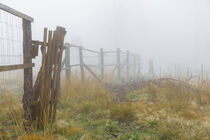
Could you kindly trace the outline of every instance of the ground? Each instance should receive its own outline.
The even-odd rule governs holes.
[[[205,84],[204,86],[200,87],[194,85],[190,87],[188,83],[165,82],[161,84],[162,86],[152,83],[139,89],[132,90],[127,93],[125,101],[119,101],[114,93],[110,93],[101,85],[93,81],[90,81],[82,85],[79,81],[73,81],[72,82],[63,84],[62,96],[58,105],[56,122],[50,125],[43,131],[37,130],[35,126],[32,133],[28,134],[24,133],[23,129],[21,116],[22,116],[21,94],[13,94],[12,91],[5,91],[6,93],[0,95],[0,139],[37,140],[154,140],[186,140],[204,140],[210,139],[210,84]]]

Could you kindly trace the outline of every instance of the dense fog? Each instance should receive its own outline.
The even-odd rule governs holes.
[[[132,53],[141,54],[141,61],[144,71],[147,71],[149,59],[153,59],[155,71],[158,72],[161,68],[163,72],[173,72],[177,70],[185,71],[188,67],[192,70],[199,70],[202,63],[205,70],[210,69],[210,0],[67,0],[61,0],[57,1],[47,0],[38,0],[34,1],[24,0],[1,0],[2,3],[7,5],[34,17],[35,21],[33,25],[33,39],[42,39],[43,28],[46,27],[53,29],[58,25],[66,28],[68,32],[65,41],[75,44],[82,45],[87,48],[92,49],[98,49],[103,48],[106,50],[112,50],[120,47],[123,50],[131,50]]]

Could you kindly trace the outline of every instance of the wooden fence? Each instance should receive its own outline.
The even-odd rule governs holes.
[[[95,79],[101,82],[105,81],[105,76],[107,69],[111,67],[112,71],[111,70],[112,75],[116,75],[116,81],[120,83],[131,78],[140,76],[140,55],[133,54],[128,51],[125,52],[120,50],[119,48],[114,51],[106,51],[102,48],[97,51],[84,48],[80,46],[67,43],[64,45],[65,28],[58,27],[52,36],[52,31],[49,32],[48,44],[46,40],[47,38],[47,30],[45,29],[43,42],[37,41],[32,41],[32,33],[31,24],[34,20],[30,17],[7,6],[0,3],[0,10],[19,18],[22,20],[22,25],[21,29],[22,35],[22,41],[21,43],[23,62],[18,64],[0,65],[0,73],[8,71],[23,70],[23,88],[24,92],[22,101],[24,110],[24,119],[28,121],[24,121],[25,129],[29,125],[31,125],[33,109],[31,104],[36,101],[41,104],[41,108],[37,109],[42,112],[40,116],[42,123],[43,128],[47,122],[48,118],[44,115],[43,115],[48,108],[48,103],[54,101],[55,107],[56,109],[57,99],[57,93],[59,93],[60,87],[60,71],[64,69],[67,80],[71,79],[72,72],[72,68],[77,67],[79,68],[82,82],[85,82],[86,75],[86,71],[90,73]],[[42,55],[42,59],[40,60],[42,63],[40,71],[42,73],[37,75],[37,79],[33,87],[33,68],[35,65],[32,61],[38,54],[39,50],[39,46],[42,46]],[[98,64],[93,64],[91,65],[86,62],[87,58],[83,53],[88,52],[96,55]],[[71,52],[73,48],[78,50],[78,58],[79,62],[76,64],[72,64],[71,56]],[[39,92],[40,100],[34,100],[35,96],[34,91]],[[107,58],[105,57],[110,57],[110,53],[112,55],[112,59],[109,58],[112,63],[110,64],[106,63]],[[62,61],[63,48],[65,51],[65,56]],[[56,92],[56,96],[52,99],[49,99],[49,95],[54,96]],[[13,46],[12,46],[15,52],[15,45],[12,37]],[[52,51],[49,49],[53,46],[56,50]],[[51,63],[51,56],[56,61]],[[16,26],[6,23],[4,24],[7,26]],[[2,41],[9,39],[1,37]],[[96,68],[99,74],[92,69]],[[48,88],[44,87],[47,83]],[[57,56],[59,56],[59,60],[57,60]],[[50,77],[48,71],[50,71]],[[53,117],[53,121],[56,119]],[[19,36],[20,34],[15,35]]]
[[[22,48],[23,54],[23,64],[9,65],[0,66],[0,72],[6,71],[10,71],[20,69],[24,69],[24,91],[23,100],[24,116],[27,116],[28,112],[28,106],[30,102],[30,100],[29,100],[32,95],[33,87],[33,80],[32,75],[33,77],[32,68],[35,65],[33,64],[32,63],[32,54],[31,56],[32,51],[31,42],[32,38],[31,23],[33,22],[33,18],[30,17],[24,14],[9,7],[0,3],[0,9],[3,11],[19,18],[22,19],[22,29],[23,37],[22,35],[23,40],[22,44],[23,44]]]
[[[73,74],[71,69],[76,67],[79,68],[81,78],[81,82],[85,82],[85,70],[91,74],[96,80],[100,81],[100,82],[105,80],[104,78],[105,76],[106,70],[111,67],[111,72],[106,72],[113,76],[116,75],[116,81],[120,83],[124,81],[134,77],[138,78],[140,77],[141,69],[140,55],[136,54],[133,54],[128,51],[123,51],[118,48],[114,51],[106,51],[102,48],[101,47],[98,51],[85,48],[81,46],[75,45],[66,42],[65,47],[65,56],[62,65],[62,70],[65,70],[67,80],[70,80],[70,76]],[[84,53],[87,52],[97,55],[98,64],[94,64],[90,65],[89,64],[84,62],[85,58]],[[73,48],[79,49],[78,50],[78,57],[79,63],[75,64],[71,64],[71,57],[70,53]],[[112,54],[112,58],[110,59],[112,63],[110,64],[105,63],[106,58],[104,57],[108,56],[109,58],[109,54]],[[93,71],[92,68],[96,68],[97,70],[98,71]]]

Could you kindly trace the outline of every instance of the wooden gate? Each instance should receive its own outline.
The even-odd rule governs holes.
[[[33,51],[32,56],[34,57],[38,56],[38,52],[39,46],[41,46],[42,60],[42,64],[35,83],[33,93],[33,98],[31,103],[32,113],[33,120],[37,119],[39,128],[44,128],[47,124],[49,122],[54,122],[56,118],[56,107],[58,102],[58,98],[61,91],[60,92],[61,86],[61,75],[60,77],[61,69],[62,58],[64,47],[64,38],[66,33],[65,29],[61,27],[57,27],[57,28],[54,32],[50,31],[48,32],[46,28],[44,30],[44,35],[43,42],[37,41],[32,41]]]

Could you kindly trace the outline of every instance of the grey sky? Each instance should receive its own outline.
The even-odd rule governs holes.
[[[66,42],[80,43],[81,44],[88,48],[94,49],[98,49],[102,47],[108,50],[119,47],[124,50],[128,49],[135,53],[140,53],[141,55],[144,66],[147,65],[148,59],[154,59],[156,69],[162,68],[163,69],[173,69],[175,66],[183,68],[189,67],[193,69],[198,69],[203,62],[205,68],[210,68],[210,6],[208,0],[67,0],[13,0],[1,0],[1,2],[8,5],[33,17],[34,17],[35,21],[33,24],[33,39],[42,39],[42,34],[44,26],[54,29],[56,25],[58,25],[66,27],[68,31]]]

